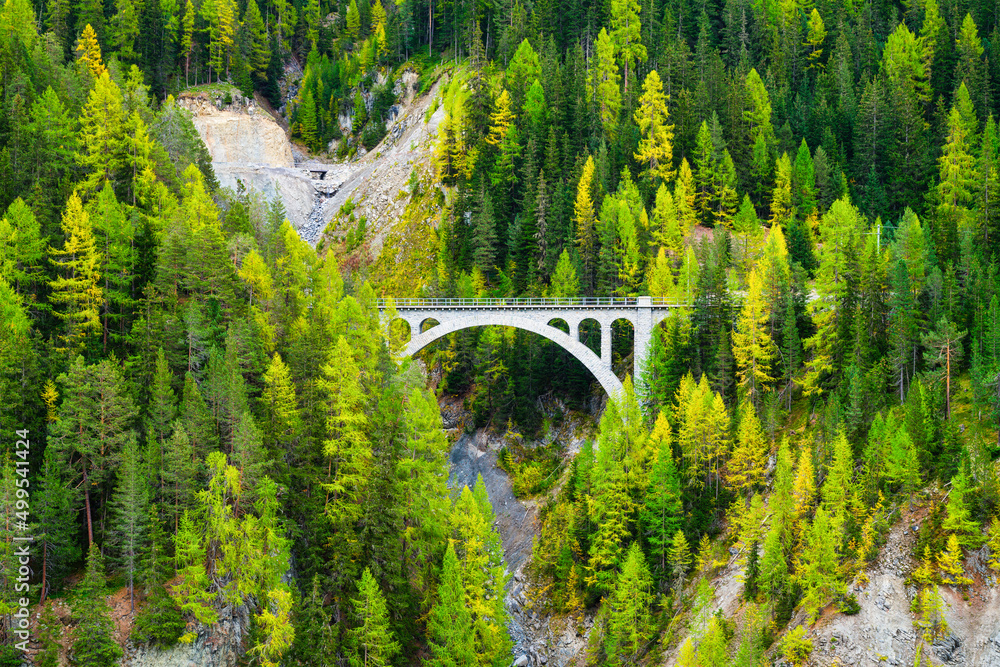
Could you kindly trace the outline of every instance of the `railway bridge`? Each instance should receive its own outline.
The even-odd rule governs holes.
[[[379,312],[392,313],[409,324],[410,338],[402,353],[408,357],[446,335],[467,328],[483,326],[502,326],[513,327],[536,333],[561,346],[587,367],[610,396],[614,396],[622,390],[622,383],[612,371],[611,334],[612,323],[620,319],[630,321],[634,332],[634,364],[633,377],[639,377],[645,364],[654,327],[666,317],[671,309],[686,306],[662,298],[637,297],[583,298],[431,299],[383,299],[378,302]],[[579,340],[580,324],[585,320],[595,320],[600,326],[600,355]],[[568,326],[568,334],[556,325],[560,320]]]

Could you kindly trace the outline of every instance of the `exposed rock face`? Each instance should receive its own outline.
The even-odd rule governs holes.
[[[196,96],[182,96],[177,103],[193,112],[193,122],[213,159],[213,165],[221,182],[223,175],[219,173],[220,169],[226,171],[230,165],[235,167],[253,165],[261,167],[279,167],[290,168],[294,166],[291,146],[283,129],[268,113],[250,101],[240,99],[222,111],[204,93]]]
[[[245,605],[236,608],[228,607],[222,610],[218,624],[211,626],[196,624],[197,638],[190,644],[180,644],[168,650],[162,650],[145,646],[136,648],[128,646],[122,663],[123,667],[236,667],[244,651],[244,641],[250,626],[249,610]]]
[[[237,96],[232,104],[222,109],[205,92],[197,95],[182,96],[177,103],[192,112],[194,125],[211,155],[216,176],[221,186],[236,190],[238,182],[268,199],[279,197],[284,205],[288,219],[299,231],[305,227],[322,193],[308,171],[296,167],[292,149],[284,130],[267,112],[251,101]]]

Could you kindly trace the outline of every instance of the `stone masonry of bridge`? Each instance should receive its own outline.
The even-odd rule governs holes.
[[[609,396],[616,396],[622,389],[622,383],[612,371],[611,326],[616,320],[623,319],[632,323],[634,334],[634,378],[640,377],[645,364],[654,327],[667,316],[671,308],[683,306],[647,296],[632,298],[520,299],[407,299],[379,301],[379,309],[384,312],[394,307],[398,318],[408,322],[411,337],[403,352],[404,356],[410,356],[444,336],[463,329],[482,326],[508,326],[530,331],[551,340],[568,351],[590,370]],[[583,320],[595,320],[600,326],[600,356],[579,340],[579,327]],[[569,326],[569,334],[553,325],[555,320],[562,320]]]

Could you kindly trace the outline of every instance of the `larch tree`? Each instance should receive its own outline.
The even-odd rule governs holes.
[[[645,62],[647,58],[647,51],[641,40],[641,26],[640,19],[641,5],[639,0],[611,0],[611,38],[615,46],[615,50],[622,62],[624,71],[624,92],[628,96],[628,86],[629,72],[635,67],[638,62]]]
[[[803,589],[804,596],[802,604],[806,612],[814,619],[820,611],[840,589],[837,546],[840,542],[840,535],[836,533],[835,524],[822,506],[817,509],[814,519],[807,535],[805,545],[798,564],[796,577]]]
[[[466,606],[465,591],[462,582],[462,575],[453,543],[449,542],[444,558],[441,579],[437,589],[437,599],[433,606],[429,615],[427,632],[432,656],[427,662],[432,667],[454,667],[459,665],[470,666],[478,664],[475,653],[474,634],[471,616]]]
[[[622,103],[619,81],[620,76],[617,62],[615,58],[616,48],[613,40],[606,30],[602,27],[595,44],[595,57],[589,73],[589,96],[595,101],[603,129],[606,135],[612,138],[615,134],[619,115]]]
[[[668,98],[664,93],[661,80],[655,69],[647,75],[643,85],[643,93],[639,99],[639,105],[634,114],[634,119],[642,136],[638,149],[634,154],[635,160],[648,166],[642,173],[647,175],[653,182],[668,183],[673,179],[673,124],[669,124],[669,114],[667,106]]]
[[[113,185],[119,184],[125,163],[126,146],[125,127],[126,116],[121,91],[105,70],[98,76],[82,110],[80,118],[80,151],[76,156],[77,163],[89,174],[81,189],[91,192],[99,190],[104,181],[111,181]]]
[[[771,120],[772,108],[770,97],[755,67],[748,72],[745,80],[746,92],[749,102],[749,108],[743,111],[744,120],[749,124],[751,141],[756,142],[760,137],[768,146],[774,143],[774,132]]]
[[[630,548],[617,581],[610,603],[605,648],[610,664],[620,664],[620,662],[632,662],[639,656],[651,633],[651,619],[650,608],[653,598],[651,591],[652,580],[641,549],[637,541]]]
[[[100,283],[100,267],[103,260],[96,246],[93,230],[89,215],[83,207],[80,198],[74,193],[69,200],[62,219],[62,227],[65,237],[63,249],[49,248],[51,260],[61,275],[49,284],[52,290],[51,301],[62,306],[53,312],[66,323],[66,332],[60,336],[62,351],[72,353],[85,347],[88,337],[98,333],[101,327],[100,314],[104,301],[104,293]]]
[[[383,595],[369,568],[366,567],[358,584],[358,598],[352,600],[355,614],[360,622],[359,626],[352,631],[356,644],[355,653],[349,656],[350,663],[359,667],[385,667],[392,664],[392,660],[401,652],[401,646],[395,639],[389,623],[389,612]]]
[[[658,562],[654,563],[663,577],[666,573],[669,553],[673,538],[682,521],[683,508],[680,484],[672,449],[672,438],[669,424],[664,413],[660,412],[657,417],[651,437],[652,442],[658,441],[659,445],[650,475],[648,491],[640,513],[643,529],[651,547],[651,552]]]
[[[767,330],[768,321],[770,317],[770,306],[764,301],[760,276],[754,267],[748,278],[748,286],[744,303],[732,335],[733,343],[733,355],[736,361],[739,385],[745,393],[746,398],[756,409],[760,406],[763,393],[774,379],[770,374],[772,361],[775,355],[774,343]]]
[[[766,472],[769,448],[755,410],[750,403],[742,406],[736,442],[736,446],[727,467],[727,481],[731,488],[748,493],[763,480]]]
[[[574,220],[576,231],[576,240],[584,271],[583,286],[587,289],[588,293],[594,291],[593,274],[595,269],[597,248],[596,225],[596,218],[592,196],[595,165],[592,156],[588,156],[587,160],[584,164],[583,169],[577,188],[577,193],[574,208]]]

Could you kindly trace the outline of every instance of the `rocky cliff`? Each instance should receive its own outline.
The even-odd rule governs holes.
[[[392,223],[402,212],[406,203],[401,196],[414,169],[425,171],[431,170],[432,148],[443,112],[440,108],[426,120],[424,115],[437,93],[437,86],[423,96],[415,97],[418,76],[412,72],[403,72],[395,87],[401,102],[392,108],[384,140],[372,151],[359,150],[353,161],[340,162],[305,156],[291,144],[285,131],[274,117],[253,100],[242,97],[235,89],[204,91],[182,94],[177,103],[192,112],[194,125],[209,151],[220,186],[236,189],[238,181],[267,198],[280,197],[288,218],[305,240],[315,244],[347,201],[352,200],[356,217],[365,216],[370,234],[369,250],[376,257]],[[335,237],[347,232],[334,224],[329,231]]]

